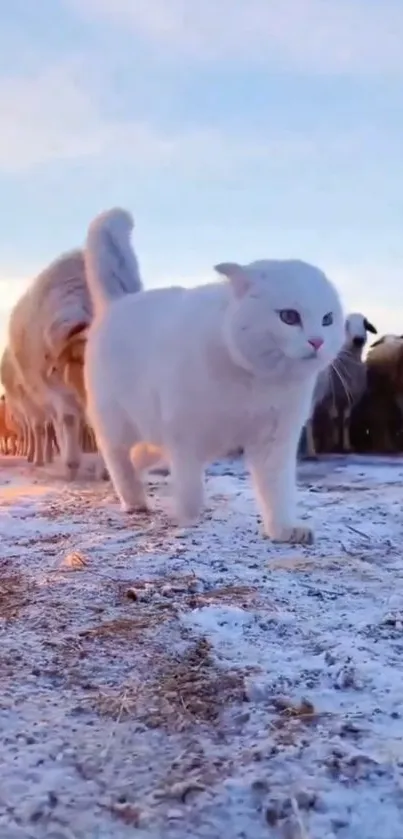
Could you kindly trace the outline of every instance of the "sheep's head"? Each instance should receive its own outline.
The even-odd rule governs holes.
[[[370,347],[366,361],[367,367],[369,371],[373,371],[376,377],[376,381],[388,381],[392,387],[394,392],[400,396],[403,395],[403,336],[393,335],[388,334],[383,336]]]
[[[367,340],[367,333],[377,334],[377,330],[361,313],[353,313],[347,316],[345,325],[346,341],[346,345],[349,345],[359,349],[363,348]]]
[[[386,344],[391,345],[395,345],[403,341],[403,335],[386,334],[372,343],[369,349],[382,345]]]

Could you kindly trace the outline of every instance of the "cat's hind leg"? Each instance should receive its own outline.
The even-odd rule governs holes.
[[[203,465],[193,453],[181,447],[169,448],[169,455],[172,487],[178,522],[181,527],[187,527],[196,523],[200,516],[204,505],[204,470]]]
[[[137,512],[150,512],[143,484],[130,459],[130,446],[121,442],[113,441],[98,437],[98,444],[103,457],[106,468],[122,507],[123,511],[128,513]]]
[[[116,409],[111,410],[109,408],[101,413],[91,417],[97,441],[98,447],[108,473],[121,504],[122,510],[127,513],[138,512],[150,512],[143,484],[139,474],[134,467],[130,455],[131,448],[138,442],[138,435],[135,428],[130,425],[128,421],[120,418]]]

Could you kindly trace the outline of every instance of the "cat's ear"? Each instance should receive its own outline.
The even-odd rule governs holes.
[[[236,297],[240,298],[244,296],[250,288],[251,284],[251,280],[246,271],[242,266],[236,263],[231,263],[221,263],[214,266],[215,270],[221,275],[225,276],[230,282]]]

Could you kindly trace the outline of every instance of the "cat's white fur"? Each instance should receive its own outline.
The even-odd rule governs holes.
[[[229,263],[216,266],[216,271],[227,279],[191,289],[176,287],[119,295],[119,288],[136,292],[139,280],[134,269],[132,278],[119,278],[117,252],[127,256],[131,230],[126,211],[115,209],[94,220],[89,229],[86,254],[87,279],[96,314],[88,335],[85,373],[89,416],[116,491],[125,511],[147,510],[147,501],[140,474],[129,458],[134,446],[134,463],[148,466],[163,454],[169,459],[179,522],[184,525],[196,521],[203,507],[203,478],[205,465],[232,450],[243,448],[252,477],[266,535],[279,542],[311,542],[312,530],[296,520],[296,452],[301,429],[308,416],[317,374],[337,355],[344,338],[344,319],[338,294],[321,270],[303,262],[294,260],[261,260],[245,266]],[[281,321],[278,310],[298,309],[303,324],[292,327]],[[322,318],[332,311],[334,325],[322,326]],[[323,338],[323,345],[317,351],[308,341]],[[129,263],[122,257],[123,272]]]

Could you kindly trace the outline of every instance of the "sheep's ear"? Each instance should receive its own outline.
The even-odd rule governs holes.
[[[221,275],[225,276],[230,282],[236,298],[240,298],[244,296],[250,288],[251,284],[251,280],[244,268],[240,265],[236,263],[221,263],[214,266],[215,270]]]
[[[84,340],[86,337],[86,331],[88,331],[89,327],[88,323],[86,322],[81,322],[72,327],[72,328],[69,332],[67,337],[68,339],[69,340],[81,334],[79,333],[84,333],[82,337],[83,337]]]
[[[384,343],[385,340],[384,337],[381,337],[381,338],[375,341],[370,345],[369,349],[371,349]]]
[[[369,332],[373,334],[378,334],[377,330],[365,317],[364,322],[364,326],[367,332]]]

